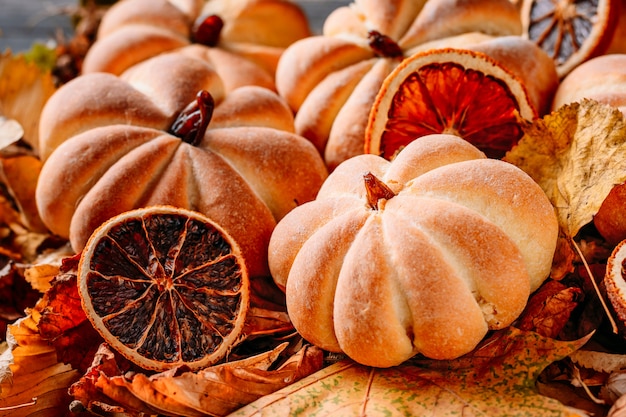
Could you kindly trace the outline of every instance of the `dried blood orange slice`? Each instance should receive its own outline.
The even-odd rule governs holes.
[[[365,152],[380,155],[387,159],[392,159],[396,153],[413,140],[429,134],[446,133],[462,137],[491,157],[501,158],[523,135],[519,117],[530,120],[536,117],[536,111],[529,98],[521,80],[497,61],[484,53],[465,49],[444,48],[418,53],[404,60],[385,80],[371,109],[365,136]]]
[[[239,247],[219,225],[200,213],[167,206],[152,206],[123,213],[102,224],[91,236],[82,254],[78,269],[79,292],[84,310],[94,327],[114,349],[142,368],[161,371],[183,364],[197,370],[221,360],[240,339],[249,306],[249,284],[247,271]]]
[[[559,77],[563,77],[579,64],[594,56],[603,55],[613,40],[613,36],[617,26],[620,12],[620,0],[523,0],[521,8],[521,17],[523,29],[523,36],[536,43],[554,59]]]

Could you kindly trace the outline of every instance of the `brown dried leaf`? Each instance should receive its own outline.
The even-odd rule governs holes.
[[[38,150],[38,130],[40,114],[45,103],[56,89],[53,79],[49,71],[42,70],[33,63],[27,61],[25,57],[21,55],[14,56],[10,52],[6,52],[0,56],[0,114],[19,123],[24,131],[24,139],[34,150]]]
[[[18,319],[26,316],[27,309],[35,305],[41,296],[39,292],[32,289],[24,277],[23,269],[14,262],[8,262],[0,271],[0,340],[5,340],[7,326]]]
[[[579,301],[583,298],[583,292],[580,288],[567,286],[558,281],[548,280],[531,296],[525,310],[520,317],[516,325],[519,329],[529,331],[534,331],[546,337],[556,338],[561,332],[570,319],[573,310],[579,305]]]
[[[172,416],[223,416],[263,396],[286,386],[321,369],[323,361],[323,352],[318,348],[306,345],[275,369],[271,369],[281,362],[284,351],[289,353],[288,343],[284,343],[271,350],[248,358],[220,364],[195,372],[190,372],[183,369],[176,369],[152,375],[138,372],[129,373],[117,366],[121,361],[104,345],[100,348],[93,365],[87,373],[80,381],[73,385],[70,391],[76,400],[81,401],[89,410],[104,409],[112,409],[132,415],[142,413]]]
[[[265,367],[253,366],[241,366],[236,363],[228,363],[208,368],[195,374],[190,372],[183,374],[176,378],[162,378],[153,380],[153,386],[161,393],[195,410],[214,415],[226,415],[247,404],[280,389],[321,369],[323,364],[323,353],[319,348],[307,345],[276,370],[268,370],[269,366]]]
[[[8,250],[17,255],[15,259],[27,264],[35,262],[45,252],[53,248],[58,248],[65,244],[66,240],[50,234],[40,219],[36,206],[35,197],[35,189],[41,167],[39,159],[31,155],[18,153],[11,156],[0,156],[0,244],[4,251]]]
[[[586,412],[568,407],[555,400],[538,394],[534,384],[542,370],[552,362],[562,359],[586,343],[587,338],[572,342],[562,342],[540,336],[536,333],[524,332],[513,327],[496,333],[471,354],[452,361],[414,360],[400,366],[382,369],[366,367],[347,360],[335,364],[246,406],[232,414],[232,416],[282,416],[296,413],[300,416],[322,415],[327,416],[365,415],[370,416],[395,415],[434,416],[466,415],[500,416],[586,416]]]
[[[6,192],[10,194],[16,205],[21,224],[30,231],[40,233],[46,233],[48,230],[40,218],[37,210],[35,198],[35,190],[42,164],[38,158],[30,155],[16,155],[16,156],[0,158],[0,178],[6,187]]]
[[[44,302],[40,301],[29,313],[26,317],[9,326],[9,348],[3,355],[4,359],[0,364],[0,374],[2,378],[0,382],[0,411],[10,411],[10,416],[15,417],[36,415],[47,416],[69,416],[68,406],[71,400],[67,391],[68,387],[79,378],[79,374],[68,365],[64,365],[57,360],[56,351],[50,344],[39,335],[37,328],[41,310]]]
[[[59,273],[53,280],[51,288],[45,293],[44,298],[45,305],[41,311],[42,316],[38,326],[39,331],[42,337],[50,342],[56,349],[58,358],[65,363],[69,363],[76,369],[82,372],[88,369],[102,339],[87,318],[82,308],[77,286],[76,268],[78,264],[79,256],[65,259]]]
[[[621,370],[626,369],[626,355],[614,353],[594,351],[582,349],[571,354],[570,359],[577,365],[586,368],[592,369],[599,372],[615,372]]]
[[[33,263],[28,265],[24,271],[24,276],[27,282],[29,282],[32,288],[44,293],[50,288],[53,280],[61,271],[61,267],[64,261],[76,255],[68,242],[62,246],[55,248],[51,248],[42,250]]]
[[[97,381],[103,378],[106,379],[124,375],[127,369],[123,366],[129,364],[119,357],[109,348],[107,344],[103,343],[99,347],[93,358],[92,364],[84,375],[69,388],[69,394],[86,409],[98,414],[102,411],[106,413],[112,412],[123,413],[123,412],[138,413],[144,412],[151,413],[140,400],[129,394],[124,399],[121,403],[126,405],[113,404],[113,401],[104,393],[102,389],[96,386]]]
[[[509,152],[503,159],[516,165],[530,175],[543,189],[556,209],[560,227],[569,239],[575,237],[582,227],[591,222],[606,197],[613,187],[626,181],[626,122],[621,112],[615,108],[592,100],[583,101],[563,106],[554,112],[524,126],[525,134],[516,147]]]
[[[575,270],[574,263],[577,258],[577,254],[572,246],[570,241],[562,236],[559,236],[556,248],[550,273],[551,278],[558,281],[564,278]]]
[[[43,293],[51,287],[51,282],[55,276],[59,274],[59,266],[57,265],[44,263],[28,267],[24,272],[24,276],[26,280],[31,286],[34,289]]]

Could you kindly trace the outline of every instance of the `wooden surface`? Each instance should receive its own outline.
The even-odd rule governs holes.
[[[76,8],[79,0],[0,0],[0,52],[9,48],[15,52],[26,50],[35,42],[45,43],[53,41],[59,31],[67,35],[71,34],[71,11]],[[349,0],[297,0],[309,18],[313,32],[319,33],[324,19],[329,12],[342,5],[348,4]]]

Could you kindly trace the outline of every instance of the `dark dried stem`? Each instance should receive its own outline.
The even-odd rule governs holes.
[[[378,56],[390,58],[403,58],[404,54],[402,50],[399,46],[394,40],[387,36],[377,31],[373,30],[368,32],[369,46]]]
[[[212,116],[215,105],[214,101],[210,93],[205,90],[201,90],[197,95],[195,100],[190,103],[178,116],[172,125],[170,132],[184,141],[194,146],[200,143],[203,138]]]
[[[396,195],[386,184],[375,176],[370,172],[368,172],[363,175],[367,196],[367,200],[368,204],[372,209],[377,210],[379,209],[378,203],[381,199],[388,200]]]
[[[192,30],[192,41],[206,46],[213,47],[217,45],[219,41],[220,35],[224,25],[223,20],[217,15],[211,15],[209,16],[202,16],[196,21]]]

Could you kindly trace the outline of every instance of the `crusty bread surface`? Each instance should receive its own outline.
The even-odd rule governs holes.
[[[455,358],[471,351],[490,330],[502,328],[512,323],[525,307],[529,296],[549,275],[558,233],[558,225],[554,209],[540,187],[520,169],[503,161],[485,158],[484,154],[462,139],[449,135],[429,135],[411,142],[392,163],[377,156],[365,154],[351,158],[338,166],[324,183],[315,200],[294,209],[277,224],[270,241],[269,260],[270,271],[278,285],[286,291],[288,311],[296,328],[306,339],[331,351],[341,351],[360,363],[380,367],[396,366],[417,353],[439,359]],[[370,172],[390,188],[395,195],[378,201],[375,208],[368,203],[363,174]]]
[[[583,99],[592,99],[619,108],[626,116],[626,54],[609,54],[590,59],[572,70],[561,82],[555,94],[551,109],[555,110],[566,104],[577,102]]]

